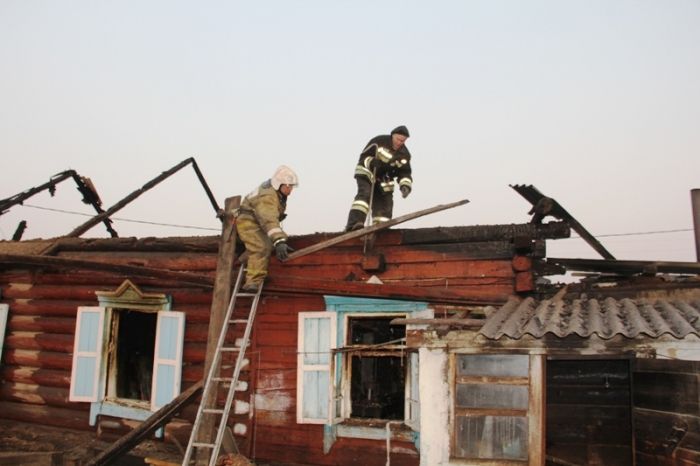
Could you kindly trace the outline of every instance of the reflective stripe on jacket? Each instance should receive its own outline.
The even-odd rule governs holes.
[[[355,177],[366,177],[370,182],[374,182],[373,172],[376,166],[376,180],[401,179],[400,184],[411,186],[412,182],[412,172],[410,163],[411,155],[409,151],[405,145],[396,151],[392,150],[392,139],[391,135],[381,135],[371,139],[361,154],[355,169]],[[393,183],[390,189],[393,190]]]

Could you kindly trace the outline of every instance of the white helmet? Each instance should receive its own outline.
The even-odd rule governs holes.
[[[274,189],[278,190],[282,184],[290,185],[295,187],[298,186],[298,178],[295,172],[290,168],[284,165],[278,167],[271,179],[271,184]]]

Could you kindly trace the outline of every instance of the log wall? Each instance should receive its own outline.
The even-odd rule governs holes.
[[[88,423],[89,404],[68,402],[73,344],[77,307],[97,305],[95,291],[113,291],[128,277],[145,293],[163,293],[172,296],[173,310],[186,313],[184,358],[181,389],[185,390],[203,377],[212,289],[195,283],[182,283],[172,278],[134,277],[104,270],[61,269],[55,265],[18,267],[0,264],[1,301],[10,307],[0,373],[0,417],[54,426],[90,430]],[[303,311],[321,311],[326,309],[322,295],[301,288],[292,293],[263,295],[248,355],[250,362],[241,377],[249,389],[237,395],[239,410],[232,415],[231,424],[245,427],[237,439],[248,456],[266,461],[321,465],[342,464],[383,465],[387,461],[384,440],[338,439],[328,456],[323,453],[323,426],[296,424],[296,372],[297,314]],[[384,255],[385,269],[368,271],[363,268],[362,242],[348,242],[284,264],[271,260],[270,274],[276,278],[335,280],[338,284],[365,281],[375,274],[383,283],[452,290],[469,299],[504,301],[515,291],[514,251],[512,243],[503,240],[462,242],[451,233],[446,242],[429,244],[429,236],[421,235],[411,244],[396,231],[388,231],[385,235],[379,234],[372,253]],[[215,278],[217,237],[209,241],[185,242],[178,251],[176,241],[151,242],[149,248],[138,242],[121,239],[92,241],[71,239],[58,248],[58,256],[113,265],[125,265],[192,273]],[[185,407],[166,431],[166,439],[176,437],[181,443],[187,440],[197,406]],[[391,462],[409,465],[419,463],[413,444],[392,443]],[[290,239],[291,244],[298,248],[321,240],[323,235]],[[106,418],[104,431],[131,423]],[[235,312],[242,315],[248,310],[240,306]]]

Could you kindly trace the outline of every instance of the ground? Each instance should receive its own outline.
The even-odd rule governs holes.
[[[85,463],[99,452],[110,446],[112,442],[98,439],[95,432],[66,429],[58,429],[54,427],[44,427],[32,424],[0,419],[0,465],[53,465],[78,466]],[[144,440],[126,456],[110,464],[119,465],[144,465],[146,458],[179,464],[182,460],[184,452],[174,444],[150,440]],[[223,464],[227,466],[248,466],[253,464],[241,457],[229,456]]]

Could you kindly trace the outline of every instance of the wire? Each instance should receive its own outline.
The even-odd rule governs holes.
[[[117,220],[125,222],[145,224],[182,228],[189,229],[193,229],[213,231],[220,231],[220,229],[187,225],[181,225],[147,221],[113,217],[109,217],[113,220]],[[94,215],[85,213],[45,207],[28,204],[22,204],[23,206],[37,209],[82,216],[90,217],[94,217]]]
[[[694,230],[690,228],[688,229],[676,229],[668,230],[648,231],[644,232],[624,233],[618,233],[598,235],[592,235],[597,238],[608,237],[633,236],[637,236],[659,234],[663,234],[683,232],[689,232]],[[583,237],[577,236],[570,236],[572,237],[562,239],[580,239]]]
[[[695,231],[691,228],[687,228],[685,229],[681,229],[661,230],[640,232],[620,233],[616,233],[597,235],[593,235],[597,238],[628,236],[636,236],[660,234],[664,234]],[[126,222],[165,226],[183,228],[204,230],[213,231],[220,231],[220,229],[187,225],[183,225],[163,223],[139,220],[111,217],[112,219]],[[23,206],[37,209],[77,215],[89,217],[93,217],[94,215],[85,213],[51,208],[28,204],[22,204]],[[581,236],[572,236],[570,237],[561,239],[581,239]]]

